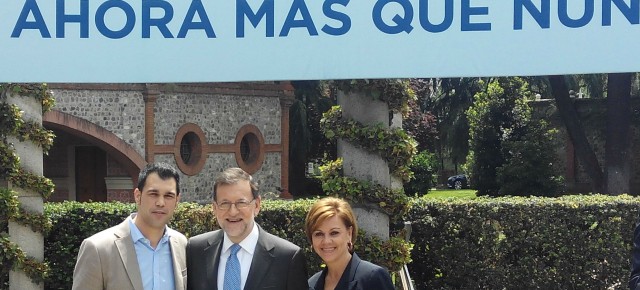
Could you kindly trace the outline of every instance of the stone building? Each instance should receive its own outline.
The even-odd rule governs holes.
[[[261,192],[269,197],[290,197],[287,191],[288,175],[288,111],[293,99],[293,89],[289,83],[267,82],[249,83],[145,84],[49,84],[56,101],[55,109],[43,115],[43,125],[56,133],[55,145],[44,158],[44,175],[54,181],[56,189],[51,201],[69,200],[86,201],[132,201],[132,190],[136,187],[138,171],[148,162],[161,161],[175,165],[181,173],[182,201],[210,202],[214,176],[227,167],[240,167],[254,176],[261,188]]]

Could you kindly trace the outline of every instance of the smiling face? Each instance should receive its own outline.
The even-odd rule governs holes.
[[[138,209],[138,213],[135,219],[136,226],[140,229],[143,234],[153,231],[160,232],[164,231],[165,226],[172,217],[176,208],[179,198],[176,187],[176,180],[173,178],[162,179],[157,173],[153,172],[148,175],[142,190],[136,188],[134,192],[134,196]]]
[[[219,184],[216,189],[216,199],[213,204],[213,208],[218,222],[220,226],[228,236],[232,242],[237,243],[241,242],[252,231],[254,224],[254,218],[259,213],[260,209],[261,200],[259,196],[254,200],[249,180],[240,180],[232,184]],[[247,208],[239,208],[235,205],[231,205],[229,209],[221,209],[220,205],[226,203],[236,203],[239,202],[250,202]]]
[[[329,218],[318,224],[317,228],[311,232],[313,250],[318,254],[325,263],[329,266],[338,262],[350,259],[351,255],[349,251],[348,244],[352,239],[352,227],[347,228],[344,223],[339,217],[334,215],[335,216]]]

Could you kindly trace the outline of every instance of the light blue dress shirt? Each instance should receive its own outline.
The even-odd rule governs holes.
[[[133,222],[134,213],[129,218],[131,234],[133,240],[142,279],[144,290],[175,290],[175,286],[173,266],[170,244],[170,237],[166,228],[163,236],[155,249],[152,248],[148,239],[147,240]]]

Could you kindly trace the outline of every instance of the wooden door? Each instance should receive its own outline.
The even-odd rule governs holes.
[[[106,152],[99,148],[94,146],[78,146],[75,150],[76,199],[81,202],[96,201],[107,201],[107,193],[105,179],[107,170],[106,165]]]

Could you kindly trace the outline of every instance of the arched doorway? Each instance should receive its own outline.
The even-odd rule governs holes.
[[[51,199],[53,201],[67,200],[88,201],[109,201],[113,200],[130,201],[132,191],[137,181],[137,175],[139,171],[146,163],[144,159],[135,149],[112,133],[86,120],[58,111],[51,111],[43,114],[43,125],[47,128],[54,131],[58,136],[53,148],[56,152],[45,157],[44,171],[45,175],[53,180],[57,189]]]

